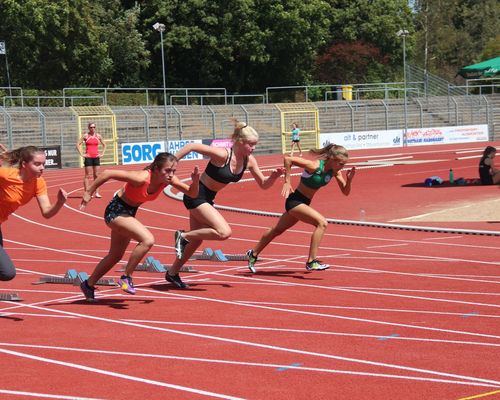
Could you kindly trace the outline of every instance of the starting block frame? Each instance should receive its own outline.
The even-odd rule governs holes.
[[[0,301],[22,301],[23,299],[16,293],[0,293]]]
[[[137,266],[135,270],[138,271],[142,271],[156,273],[166,273],[167,269],[160,261],[152,256],[147,256],[143,263]],[[198,271],[189,266],[183,266],[180,271],[183,272],[198,272]],[[124,268],[123,268],[118,271],[124,271]]]
[[[210,248],[205,248],[201,254],[195,254],[189,259],[196,260],[206,260],[219,262],[236,261],[247,261],[249,256],[245,255],[233,255],[225,254],[220,250],[213,250]]]
[[[66,272],[64,277],[49,275],[40,277],[38,281],[31,284],[43,284],[47,283],[60,284],[71,284],[74,286],[78,286],[89,277],[87,273],[83,272],[78,273],[75,269],[68,269]],[[112,286],[117,286],[116,282],[112,279],[99,279],[96,283],[97,285]]]

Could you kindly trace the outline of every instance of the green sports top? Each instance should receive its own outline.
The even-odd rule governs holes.
[[[325,172],[324,171],[324,167],[325,161],[320,159],[320,164],[318,168],[312,173],[310,173],[304,170],[301,176],[301,182],[306,186],[312,189],[317,189],[328,184],[332,178],[333,174],[333,170],[331,169]]]

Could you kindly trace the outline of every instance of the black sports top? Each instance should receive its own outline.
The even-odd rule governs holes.
[[[493,184],[493,179],[490,172],[491,168],[492,167],[484,163],[486,157],[482,157],[479,164],[479,174],[481,182],[484,185],[489,185]]]
[[[245,170],[247,166],[248,161],[248,157],[245,157],[243,167],[239,174],[233,174],[230,168],[230,163],[233,152],[232,148],[223,166],[220,167],[216,166],[210,162],[207,165],[205,172],[209,177],[218,182],[226,184],[233,182],[238,182],[242,177]]]

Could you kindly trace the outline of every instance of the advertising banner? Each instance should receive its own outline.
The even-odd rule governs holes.
[[[55,146],[50,146],[42,147],[40,148],[44,150],[46,156],[46,160],[44,166],[45,168],[50,169],[58,169],[62,168],[61,153],[61,148],[60,144]]]
[[[168,143],[168,147],[167,151],[173,154],[174,154],[189,143],[200,143],[201,145],[202,141],[200,140],[181,140],[177,141],[169,141]],[[184,158],[183,156],[183,160],[199,160],[204,159],[202,155],[196,152],[189,152]]]
[[[122,156],[122,164],[125,165],[130,164],[151,163],[154,159],[158,153],[165,151],[165,142],[143,142],[141,143],[126,143],[122,144],[121,148]]]
[[[398,129],[399,130],[390,130],[386,131],[382,130],[378,131],[349,132],[333,133],[324,133],[320,134],[320,142],[321,148],[329,143],[333,143],[344,146],[347,149],[364,149],[381,148],[398,147],[402,147],[402,130]]]
[[[484,141],[488,141],[488,126],[486,125],[473,125],[463,126],[443,127],[408,129],[407,134],[407,142],[408,146],[438,144],[463,143]]]

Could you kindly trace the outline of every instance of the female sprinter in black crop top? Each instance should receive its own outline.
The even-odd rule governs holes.
[[[295,225],[298,221],[302,221],[315,227],[311,238],[308,258],[306,264],[306,270],[323,270],[328,268],[328,264],[322,264],[316,257],[321,240],[328,224],[326,218],[310,206],[311,201],[316,192],[322,187],[326,185],[334,178],[343,194],[347,196],[350,192],[352,180],[355,174],[355,167],[346,172],[346,178],[344,178],[341,171],[348,159],[348,152],[343,146],[330,144],[320,149],[310,151],[318,155],[321,159],[309,160],[298,157],[291,157],[285,156],[285,182],[281,193],[286,199],[285,207],[286,211],[280,218],[276,225],[267,231],[252,250],[248,251],[248,266],[252,274],[256,272],[255,265],[258,256],[265,247],[276,237]],[[304,168],[299,185],[293,190],[290,181],[290,176],[292,164]]]
[[[284,168],[279,168],[266,178],[262,173],[255,158],[252,154],[258,141],[258,134],[252,127],[240,122],[236,122],[232,137],[233,145],[231,149],[210,146],[194,143],[188,144],[176,153],[176,157],[180,160],[193,150],[210,158],[208,165],[200,178],[199,189],[199,195],[195,198],[184,196],[184,204],[189,211],[190,219],[190,230],[185,232],[180,230],[175,232],[175,248],[177,257],[165,276],[166,280],[172,283],[179,288],[185,288],[188,286],[180,279],[179,272],[184,264],[192,255],[204,240],[227,240],[232,234],[231,228],[222,215],[213,206],[215,197],[218,192],[232,182],[237,182],[241,179],[246,168],[248,169],[259,186],[264,189],[271,187],[278,177],[282,175]]]

